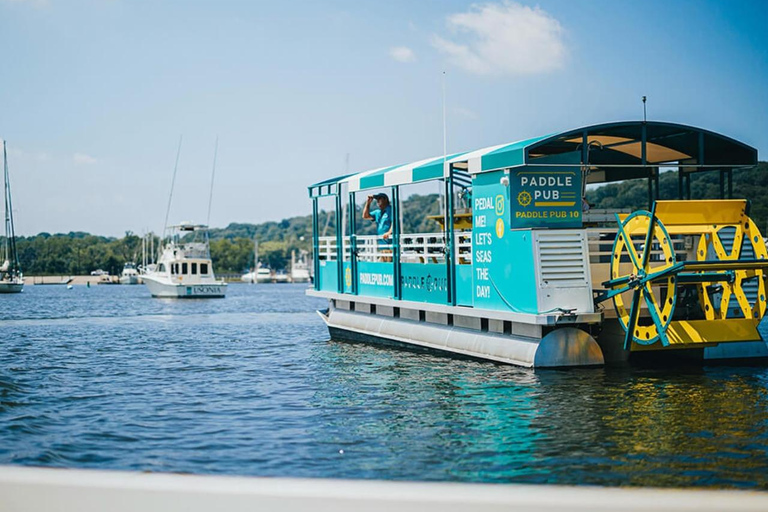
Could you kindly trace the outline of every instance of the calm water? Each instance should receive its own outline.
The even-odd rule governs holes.
[[[302,285],[232,285],[225,300],[173,301],[151,299],[143,286],[29,287],[19,296],[0,296],[0,464],[246,475],[576,484],[768,488],[768,369],[761,367],[717,367],[670,369],[535,371],[363,345],[332,342],[314,309],[325,307],[323,301],[304,297]]]

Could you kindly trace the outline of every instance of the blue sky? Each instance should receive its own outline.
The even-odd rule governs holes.
[[[162,230],[179,135],[183,141],[170,221],[205,221],[215,138],[220,137],[211,225],[222,228],[230,222],[261,222],[310,213],[306,185],[344,172],[346,154],[353,172],[442,154],[441,72],[446,71],[448,152],[467,150],[601,122],[641,118],[641,95],[648,95],[648,119],[692,124],[728,135],[758,148],[761,159],[768,159],[768,2],[662,1],[558,1],[524,2],[400,1],[250,2],[242,1],[0,0],[0,138],[7,139],[18,233],[85,231],[106,235]]]

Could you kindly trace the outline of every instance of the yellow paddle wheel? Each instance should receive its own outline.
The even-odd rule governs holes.
[[[656,201],[651,211],[639,211],[623,216],[617,216],[618,228],[611,255],[610,279],[602,284],[607,289],[598,296],[598,301],[613,299],[618,320],[625,333],[624,348],[631,351],[697,347],[728,342],[761,340],[757,327],[766,310],[765,278],[768,267],[768,252],[758,228],[747,215],[747,202],[743,200],[702,200],[698,201]]]

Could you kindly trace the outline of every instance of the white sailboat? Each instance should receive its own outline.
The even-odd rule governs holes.
[[[2,265],[0,265],[0,293],[18,293],[22,291],[23,287],[23,275],[20,266],[16,246],[16,241],[13,220],[13,212],[7,158],[6,144],[3,140],[4,178],[5,225],[5,235],[3,247],[3,252]]]
[[[184,223],[170,227],[171,237],[163,249],[158,262],[153,268],[147,268],[141,277],[153,297],[166,298],[224,298],[226,293],[227,283],[216,279],[210,255],[207,226]],[[193,234],[191,241],[184,235]]]

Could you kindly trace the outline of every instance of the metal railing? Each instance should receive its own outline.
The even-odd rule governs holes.
[[[610,263],[611,259],[614,242],[617,235],[617,228],[587,228],[587,234],[589,251],[590,263],[594,264],[599,263]],[[692,249],[693,240],[690,235],[669,235],[672,241],[672,245],[678,260],[682,260],[686,259],[687,252]],[[631,236],[633,243],[639,255],[645,243],[645,234]],[[651,261],[654,261],[663,259],[663,252],[655,240],[651,250]],[[629,257],[625,250],[625,256],[621,262],[629,262]]]
[[[332,261],[336,261],[338,256],[337,249],[336,238],[331,236],[326,236],[324,237],[319,237],[318,242],[318,256],[319,260]]]
[[[445,263],[445,254],[446,250],[445,237],[444,233],[410,233],[400,235],[401,262],[410,263]],[[356,253],[358,261],[385,261],[392,258],[393,245],[391,239],[387,241],[377,235],[358,235],[356,239]],[[459,264],[471,264],[472,258],[472,231],[464,231],[455,233],[455,261]],[[337,261],[338,255],[338,249],[335,237],[319,237],[318,259],[328,261]],[[351,242],[349,237],[344,237],[342,247],[345,262],[349,260],[351,249]]]

